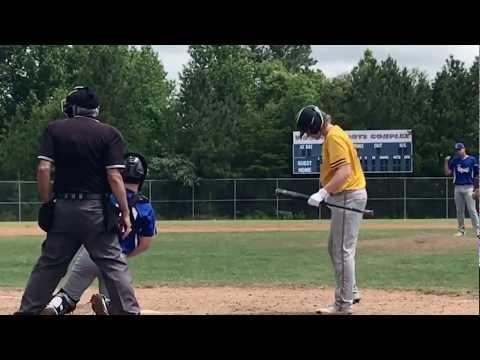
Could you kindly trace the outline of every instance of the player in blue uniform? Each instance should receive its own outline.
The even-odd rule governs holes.
[[[456,153],[453,159],[449,156],[445,158],[445,166],[444,164],[445,175],[449,176],[453,174],[453,182],[455,186],[455,191],[454,195],[456,207],[458,226],[458,230],[455,236],[460,237],[465,235],[464,216],[465,218],[465,207],[467,207],[469,213],[473,228],[476,233],[477,237],[480,236],[480,231],[479,216],[476,210],[476,205],[473,196],[475,180],[479,174],[479,166],[475,157],[467,155],[465,147],[463,143],[456,143],[454,147]]]
[[[135,256],[147,250],[156,233],[155,220],[155,212],[148,199],[139,193],[147,174],[148,166],[145,159],[138,153],[127,153],[125,157],[125,169],[123,175],[131,216],[133,230],[124,240],[120,234],[119,239],[124,255],[128,258]],[[65,283],[60,290],[53,297],[42,313],[48,315],[63,315],[73,312],[84,291],[91,285],[98,276],[100,293],[92,296],[91,300],[92,308],[97,315],[108,315],[108,305],[109,301],[107,289],[98,268],[82,246],[79,251],[70,270],[67,274]],[[118,206],[116,199],[112,195],[111,200],[114,205]]]

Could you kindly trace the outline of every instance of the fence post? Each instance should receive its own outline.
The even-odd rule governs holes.
[[[278,221],[279,218],[279,198],[277,194],[276,196],[276,217]],[[279,187],[279,181],[277,177],[276,179],[276,189],[280,188]]]
[[[321,220],[321,212],[322,206],[318,206],[318,220]]]
[[[403,185],[404,201],[404,221],[406,221],[407,217],[406,202],[407,204],[406,187],[406,178],[403,178]]]
[[[322,206],[319,206],[318,208],[319,220],[321,220],[321,212]],[[320,188],[321,186],[321,184],[319,183]],[[318,180],[319,182],[319,179]]]
[[[18,216],[19,222],[22,222],[21,205],[21,183],[18,179],[17,185],[18,183]]]
[[[446,177],[445,180],[445,189],[446,196],[445,194],[446,206],[446,219],[450,218],[449,217],[448,194],[448,177]]]
[[[149,180],[149,198],[151,202],[152,200],[152,180]]]
[[[195,219],[195,204],[194,206],[195,200],[195,183],[193,183],[192,186],[192,219]]]
[[[234,220],[236,220],[236,212],[237,214],[236,205],[236,200],[237,196],[236,192],[237,186],[237,182],[235,178],[234,180]]]

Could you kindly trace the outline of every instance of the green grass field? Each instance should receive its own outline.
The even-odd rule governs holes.
[[[130,264],[136,285],[145,286],[168,285],[251,285],[255,284],[280,285],[333,286],[333,278],[330,260],[327,251],[327,231],[286,232],[205,233],[160,233],[148,252],[130,260]],[[411,229],[390,231],[369,229],[361,231],[357,260],[358,283],[362,288],[417,289],[425,291],[444,291],[451,292],[478,291],[479,281],[477,250],[473,247],[462,246],[425,250],[392,246],[380,246],[393,241],[398,244],[420,234],[425,238],[445,237],[445,230],[415,230]],[[1,236],[0,241],[0,287],[23,287],[34,262],[39,255],[42,236],[19,236],[15,237]],[[362,247],[363,241],[369,241],[369,246]]]

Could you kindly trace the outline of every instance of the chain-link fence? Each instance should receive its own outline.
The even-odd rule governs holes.
[[[147,180],[142,191],[149,196],[159,220],[202,219],[308,219],[329,218],[331,212],[325,207],[318,209],[306,205],[304,201],[275,197],[274,190],[278,187],[307,194],[318,191],[319,179],[281,178],[268,178],[264,179],[203,179],[191,188],[172,181]],[[387,178],[367,178],[368,202],[367,207],[374,210],[376,218],[391,219],[450,218],[455,217],[455,206],[453,196],[454,187],[451,178],[441,177],[391,177]],[[0,185],[0,221],[35,221],[40,204],[37,193],[36,181],[2,181]]]

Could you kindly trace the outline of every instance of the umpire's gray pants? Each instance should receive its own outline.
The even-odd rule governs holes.
[[[83,294],[97,277],[99,284],[99,292],[103,295],[109,298],[109,294],[102,276],[97,266],[93,261],[84,246],[81,247],[71,268],[66,275],[65,284],[62,286],[62,290],[68,294],[72,299],[78,302]],[[126,255],[122,254],[122,255],[125,259]]]
[[[361,213],[354,212],[331,207],[331,220],[328,249],[334,269],[336,286],[335,289],[335,305],[340,308],[349,308],[353,303],[354,295],[359,296],[356,283],[355,264],[355,256],[360,224],[362,217]],[[356,208],[364,210],[367,202],[367,193],[365,189],[360,190],[347,191],[328,197],[327,201],[333,204]]]
[[[457,218],[458,226],[458,230],[464,233],[465,231],[464,218],[465,220],[465,207],[467,207],[474,231],[477,233],[480,232],[479,216],[476,210],[476,205],[475,201],[472,196],[474,188],[473,185],[455,185],[454,199],[455,199]]]
[[[57,200],[53,225],[42,245],[41,255],[34,267],[21,300],[19,313],[39,313],[51,299],[52,293],[61,279],[65,274],[69,264],[79,248],[83,244],[94,262],[98,267],[103,278],[111,300],[109,308],[111,314],[139,314],[140,310],[131,284],[132,278],[121,250],[117,235],[106,231],[104,220],[104,209],[102,200],[84,200],[80,201],[62,200]]]

